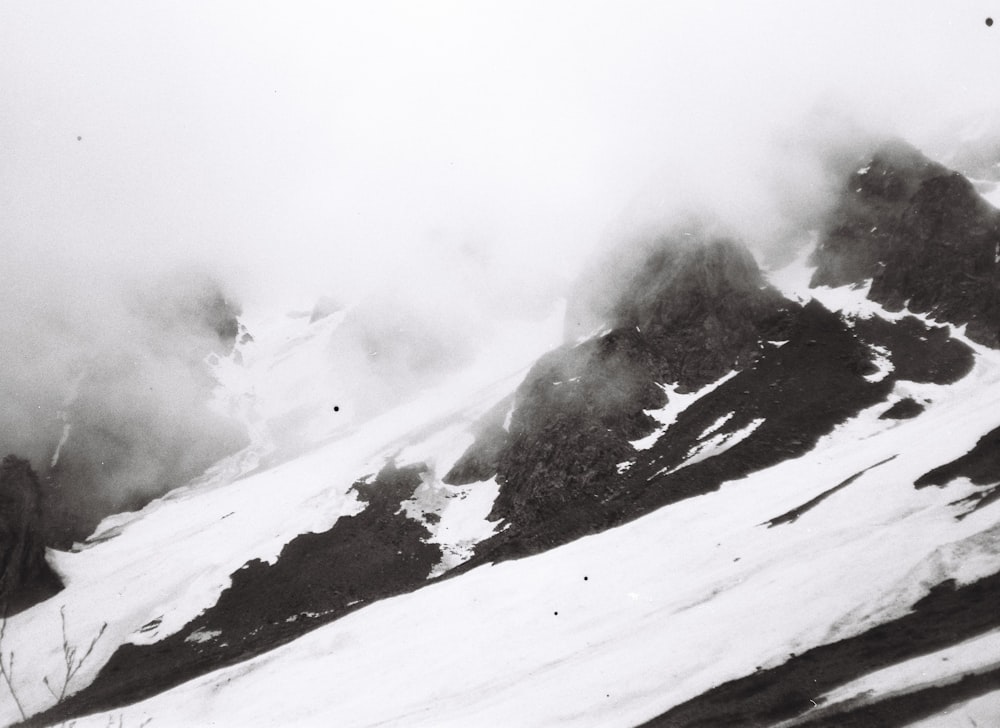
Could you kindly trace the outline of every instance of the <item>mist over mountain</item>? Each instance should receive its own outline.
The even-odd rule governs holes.
[[[218,343],[212,372],[233,402],[240,402],[252,442],[187,487],[125,519],[113,518],[78,552],[56,562],[76,579],[14,620],[30,635],[56,603],[119,587],[84,577],[99,564],[114,563],[141,582],[78,693],[25,720],[28,726],[120,716],[242,721],[250,704],[306,726],[339,715],[363,726],[420,713],[424,724],[486,714],[488,722],[526,717],[547,722],[582,700],[615,725],[883,725],[914,725],[958,712],[976,719],[993,709],[997,687],[991,636],[998,623],[990,604],[997,588],[995,430],[996,352],[973,339],[969,320],[989,324],[952,283],[943,283],[924,316],[912,309],[893,310],[893,295],[915,296],[924,278],[978,269],[997,213],[962,176],[891,139],[851,170],[788,266],[763,269],[745,244],[690,216],[653,238],[626,241],[618,260],[599,254],[583,271],[547,345],[486,341],[487,359],[448,345],[466,340],[464,329],[425,331],[426,309],[384,328],[376,311],[401,311],[393,298],[285,317],[279,328]],[[379,693],[378,702],[322,697],[298,686],[294,709],[270,691],[316,665]],[[322,385],[334,352],[344,354],[360,341],[349,398]],[[292,375],[285,393],[304,386],[297,430],[268,397],[268,380]],[[150,576],[136,547],[152,542],[172,566]],[[221,308],[182,308],[217,335]],[[390,682],[372,686],[366,650]],[[499,669],[512,680],[510,692],[491,689]],[[947,263],[932,263],[924,248],[949,250]],[[447,670],[417,670],[423,652]],[[194,572],[200,577],[181,599],[171,596]],[[575,712],[568,725],[593,725],[592,714]],[[606,698],[578,690],[597,678]],[[94,615],[78,607],[74,618],[93,625]],[[679,687],[669,671],[698,678]],[[940,437],[941,424],[955,429],[954,442]],[[182,517],[187,524],[183,540],[172,531]],[[346,423],[329,410],[344,402]],[[384,655],[406,667],[386,671]]]
[[[992,9],[925,2],[765,3],[420,2],[138,5],[117,0],[99,6],[8,2],[0,12],[0,695],[0,725],[551,726],[992,726],[1000,712],[1000,470],[1000,203],[996,77],[1000,48]]]
[[[106,287],[108,282],[100,273],[88,279],[52,276],[49,287],[31,291],[24,283],[3,287],[0,323],[7,346],[4,373],[0,381],[6,405],[0,415],[0,450],[29,459],[43,484],[45,541],[66,548],[89,535],[103,516],[140,506],[202,472],[207,466],[248,442],[240,426],[208,408],[215,383],[204,360],[210,355],[228,353],[237,338],[237,309],[213,278],[199,270],[184,269],[164,276]]]

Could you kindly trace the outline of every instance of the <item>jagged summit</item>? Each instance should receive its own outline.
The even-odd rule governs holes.
[[[728,238],[665,237],[641,259],[620,262],[596,290],[578,286],[584,300],[571,302],[566,324],[570,331],[585,311],[602,319],[608,330],[576,343],[568,343],[539,359],[515,394],[508,427],[502,428],[494,421],[481,423],[477,439],[447,476],[450,483],[495,477],[501,489],[490,516],[516,525],[513,530],[482,549],[483,554],[505,549],[504,539],[518,540],[523,532],[553,524],[552,531],[527,537],[512,550],[537,550],[539,542],[553,543],[566,539],[565,524],[555,526],[552,519],[581,503],[604,502],[618,494],[618,466],[634,454],[632,442],[655,431],[657,423],[647,412],[664,407],[670,399],[663,386],[670,385],[679,393],[691,391],[751,365],[762,352],[765,340],[785,338],[799,308],[768,285],[748,249]],[[595,530],[605,517],[601,508],[588,515],[580,514],[575,529]]]
[[[727,238],[689,239],[667,241],[638,266],[610,312],[615,326],[635,325],[644,330],[667,330],[707,315],[732,316],[740,301],[746,300],[753,307],[762,299],[771,297],[761,293],[766,286],[766,281],[749,251],[742,245]]]
[[[911,198],[926,179],[949,174],[949,170],[925,156],[913,146],[900,140],[893,140],[884,144],[846,180],[839,198],[820,237],[812,260],[817,267],[810,284],[836,286],[857,282],[870,278],[876,273],[895,234],[898,220]]]
[[[577,299],[570,302],[567,314],[567,334],[580,330],[582,321],[588,321],[590,326],[603,325],[607,330],[637,329],[646,345],[656,350],[654,374],[659,382],[676,382],[686,387],[708,383],[735,366],[742,367],[753,357],[761,330],[776,325],[787,302],[768,284],[748,248],[730,238],[704,236],[700,233],[682,232],[660,238],[640,255],[618,260],[599,260],[595,270],[608,270],[602,280],[592,270],[577,283]]]
[[[814,258],[817,268],[810,284],[836,286],[873,279],[869,297],[896,312],[904,308],[959,325],[968,324],[968,335],[976,341],[993,346],[1000,344],[1000,213],[979,196],[971,183],[961,175],[929,160],[912,147],[896,141],[875,154],[868,165],[853,173],[820,237]]]
[[[884,263],[874,276],[870,297],[892,310],[908,309],[915,312],[930,313],[936,318],[958,324],[968,324],[967,334],[975,340],[994,347],[1000,345],[1000,213],[977,194],[970,182],[957,172],[926,180],[912,197],[886,253]]]

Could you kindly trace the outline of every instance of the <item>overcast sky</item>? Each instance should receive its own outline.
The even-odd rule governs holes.
[[[305,305],[321,291],[352,297],[392,277],[442,287],[466,259],[496,270],[574,271],[584,253],[609,236],[634,200],[662,200],[695,187],[725,192],[734,207],[757,205],[750,185],[782,136],[816,105],[918,138],[953,115],[996,107],[1000,94],[1000,26],[986,27],[985,18],[1000,11],[996,2],[445,2],[240,2],[0,0],[0,279],[18,276],[45,284],[39,267],[86,268],[117,276],[192,258],[218,264],[248,302]]]

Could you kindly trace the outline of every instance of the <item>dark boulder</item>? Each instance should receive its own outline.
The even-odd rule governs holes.
[[[917,402],[911,398],[905,398],[893,404],[890,408],[880,415],[879,419],[893,419],[897,420],[910,419],[918,416],[923,412],[925,408],[923,404]]]
[[[42,527],[41,494],[39,482],[29,462],[13,455],[7,455],[0,464],[0,616],[16,613],[50,597],[63,588],[58,577],[46,561]]]

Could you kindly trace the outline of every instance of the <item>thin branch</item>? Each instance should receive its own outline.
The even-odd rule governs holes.
[[[46,675],[43,679],[43,683],[47,689],[54,699],[59,700],[59,697],[53,689]]]
[[[97,643],[103,635],[107,628],[107,622],[103,623],[98,633],[90,643],[82,657],[77,657],[78,651],[77,647],[71,645],[68,637],[64,604],[60,609],[62,640],[64,663],[64,673],[61,686],[58,693],[51,687],[47,678],[43,678],[44,683],[57,702],[62,702],[66,696],[72,681],[92,653]]]
[[[0,672],[20,714],[22,720],[26,719],[27,715],[25,710],[14,687],[15,652],[11,651],[5,658],[3,647],[3,641],[6,631],[8,611],[8,606],[5,602],[0,617]]]

